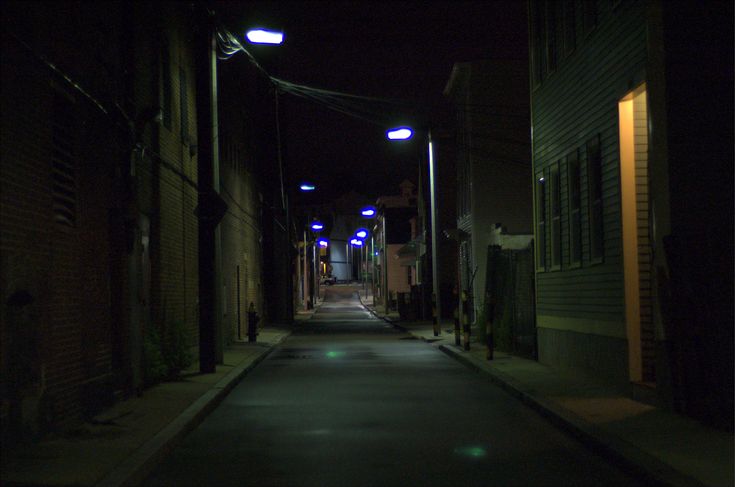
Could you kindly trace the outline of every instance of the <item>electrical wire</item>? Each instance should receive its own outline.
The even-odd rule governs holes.
[[[400,100],[374,97],[330,90],[293,83],[270,75],[256,59],[230,31],[220,24],[216,28],[216,37],[218,49],[218,59],[228,60],[238,52],[243,52],[251,64],[273,84],[276,90],[320,104],[334,111],[371,123],[384,126],[390,121],[386,116],[386,110],[375,107],[376,104],[398,106],[406,106],[411,104]]]
[[[38,52],[31,46],[14,33],[10,32],[8,34],[17,42],[34,56],[40,62],[50,69],[70,86],[89,101],[99,110],[107,116],[111,116],[111,110],[105,107],[102,102],[92,95],[74,79],[63,71],[55,64]],[[134,122],[116,101],[114,105],[117,112],[126,122],[127,126],[122,127],[126,132],[130,132]]]

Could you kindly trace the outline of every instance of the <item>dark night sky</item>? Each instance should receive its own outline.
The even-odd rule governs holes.
[[[350,2],[227,2],[215,7],[232,33],[237,34],[258,23],[284,29],[286,39],[281,46],[248,48],[271,74],[295,83],[331,90],[367,96],[402,100],[409,104],[387,114],[388,105],[369,104],[388,120],[413,124],[433,113],[443,102],[442,91],[448,80],[454,62],[493,58],[527,58],[526,2],[521,0],[506,1]],[[385,127],[335,112],[310,101],[287,95],[283,98],[283,136],[287,169],[293,182],[305,178],[313,179],[320,187],[320,199],[331,198],[352,189],[371,197],[398,192],[397,184],[405,177],[415,178],[419,150],[417,141],[396,145],[385,140]]]

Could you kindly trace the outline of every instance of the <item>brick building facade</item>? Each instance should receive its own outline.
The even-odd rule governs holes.
[[[2,365],[2,420],[4,433],[37,433],[90,417],[119,397],[140,391],[145,379],[143,341],[152,326],[164,335],[165,328],[179,322],[190,345],[197,344],[197,221],[193,211],[197,203],[196,121],[193,62],[190,38],[190,13],[183,4],[136,5],[125,9],[121,4],[9,3],[3,7],[3,18],[13,19],[13,28],[4,31],[2,43],[2,136],[0,246],[3,264],[0,269]]]

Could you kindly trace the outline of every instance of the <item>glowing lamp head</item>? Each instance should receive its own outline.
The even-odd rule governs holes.
[[[355,234],[356,237],[360,239],[364,239],[367,237],[368,233],[369,232],[365,229],[358,229]]]
[[[282,32],[271,31],[263,29],[254,29],[247,32],[246,35],[248,41],[254,44],[280,44],[283,42],[284,36]]]
[[[324,227],[322,223],[318,221],[314,221],[313,223],[312,221],[310,228],[315,231],[319,231],[323,229]]]
[[[303,183],[299,185],[301,191],[307,192],[314,191],[316,188],[317,187],[313,184],[309,183]]]
[[[373,207],[366,207],[361,210],[361,215],[364,217],[371,217],[375,216],[377,210]]]
[[[321,238],[317,241],[319,246],[323,248],[327,248],[329,244],[327,239],[323,238]]]
[[[413,134],[413,132],[410,128],[406,127],[400,127],[387,131],[387,138],[390,140],[407,140],[411,138]]]
[[[356,247],[359,247],[363,246],[363,242],[360,240],[356,238],[354,238],[350,240],[350,244]]]

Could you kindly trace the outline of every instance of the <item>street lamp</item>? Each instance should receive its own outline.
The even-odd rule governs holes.
[[[310,192],[315,190],[316,186],[315,185],[310,183],[304,182],[305,183],[301,183],[299,187],[302,192]]]
[[[391,129],[386,132],[388,140],[407,140],[411,138],[413,134],[413,130],[408,127],[400,127]]]
[[[316,220],[311,223],[310,227],[313,231],[317,232],[323,230],[324,227],[322,223]]]
[[[280,44],[283,42],[284,36],[282,32],[273,31],[264,29],[252,29],[246,33],[246,37],[249,42],[256,44]]]
[[[426,141],[428,153],[430,199],[431,242],[432,248],[432,280],[433,292],[436,297],[436,314],[438,318],[435,324],[434,335],[437,337],[440,331],[438,325],[438,320],[441,316],[441,300],[439,294],[439,273],[438,250],[438,226],[437,219],[438,217],[436,195],[436,171],[431,131],[427,129],[426,136]],[[406,140],[411,138],[413,131],[407,127],[400,127],[387,131],[387,138],[390,140]]]
[[[355,237],[356,237],[361,240],[363,240],[367,237],[368,233],[367,229],[361,228],[355,232]]]
[[[376,211],[375,207],[371,206],[367,206],[361,210],[361,215],[364,217],[371,218],[375,216],[376,215]]]

